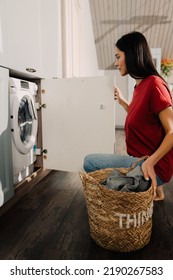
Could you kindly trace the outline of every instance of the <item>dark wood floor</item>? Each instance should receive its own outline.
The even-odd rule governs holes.
[[[36,186],[35,189],[26,195],[0,218],[0,259],[9,260],[7,259],[22,260],[52,260],[56,259],[61,260],[111,260],[115,259],[124,260],[134,259],[143,260],[173,260],[173,179],[169,184],[165,185],[165,200],[161,202],[154,202],[153,225],[152,236],[149,244],[142,249],[135,252],[126,253],[112,252],[99,247],[90,237],[87,212],[81,181],[77,173],[73,173],[56,171],[52,171],[49,175]]]
[[[153,228],[151,240],[147,246],[140,250],[135,252],[127,253],[112,252],[101,248],[90,238],[87,213],[83,191],[78,174],[65,172],[52,171],[44,180],[40,182],[36,188],[28,194],[0,218],[0,242],[1,246],[0,253],[0,259],[12,259],[23,260],[34,259],[32,260],[41,259],[75,260],[79,259],[88,260],[94,259],[95,260],[103,259],[107,260],[118,259],[139,259],[143,260],[154,259],[164,259],[173,260],[173,181],[165,187],[165,191],[166,197],[164,202],[155,202],[154,206],[153,223]]]

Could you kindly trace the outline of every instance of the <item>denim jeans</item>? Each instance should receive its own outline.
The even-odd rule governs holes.
[[[108,168],[118,168],[122,167],[126,168],[131,167],[131,165],[139,158],[127,155],[123,155],[103,154],[90,154],[86,156],[84,160],[84,169],[87,173],[90,172],[97,170]],[[156,175],[157,183],[158,187],[160,185],[163,185],[163,181]],[[143,159],[136,164],[141,166],[144,161]]]

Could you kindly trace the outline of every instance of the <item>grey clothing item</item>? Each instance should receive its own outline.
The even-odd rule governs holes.
[[[129,192],[131,191],[136,192],[146,191],[151,185],[151,180],[145,180],[142,173],[141,166],[137,165],[133,170],[129,172],[125,175],[123,175],[117,170],[113,170],[110,175],[103,183],[103,184],[107,186],[107,188],[120,191]]]

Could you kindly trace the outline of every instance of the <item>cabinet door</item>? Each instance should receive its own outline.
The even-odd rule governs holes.
[[[40,39],[40,11],[39,13],[40,5],[40,0],[35,0],[0,0],[6,3],[7,11],[5,20],[8,31],[8,65],[4,65],[12,69],[20,71],[24,73],[33,73],[29,71],[33,70],[36,76],[40,75],[41,68],[40,47],[41,44]]]
[[[44,160],[44,168],[53,169],[71,171],[75,172],[81,170],[83,165],[84,156],[90,153],[114,153],[115,126],[113,86],[113,77],[93,77],[91,78],[82,78],[43,80],[42,83],[42,103],[46,104],[46,108],[42,110],[43,140],[43,148],[47,150],[46,158]]]
[[[11,133],[9,107],[8,83],[9,77],[9,73],[7,69],[1,68],[0,69],[0,121],[1,119],[0,126],[0,206],[1,206],[8,200],[12,197],[14,193],[13,178],[12,159],[11,140]]]

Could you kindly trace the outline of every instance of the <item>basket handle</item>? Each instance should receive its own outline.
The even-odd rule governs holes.
[[[83,173],[85,172],[81,171],[79,172],[79,176],[82,182],[85,183],[86,179],[87,180],[95,184],[98,184],[97,180],[92,177],[89,175],[87,174],[89,173]]]
[[[145,156],[138,158],[132,165],[130,168],[130,169],[134,169],[136,167],[137,163],[148,158],[150,156]]]
[[[87,180],[95,184],[98,184],[98,182],[95,178],[91,177],[88,173],[83,173],[85,172],[81,171],[79,172],[79,176],[82,182],[85,183],[86,179]],[[124,170],[124,174],[125,174],[130,171],[134,169],[136,167],[137,163],[148,158],[148,156],[144,156],[140,158],[139,158],[133,163],[131,167],[128,168],[124,168],[125,171]],[[122,170],[123,168],[112,168],[112,170],[120,170],[120,169]]]

